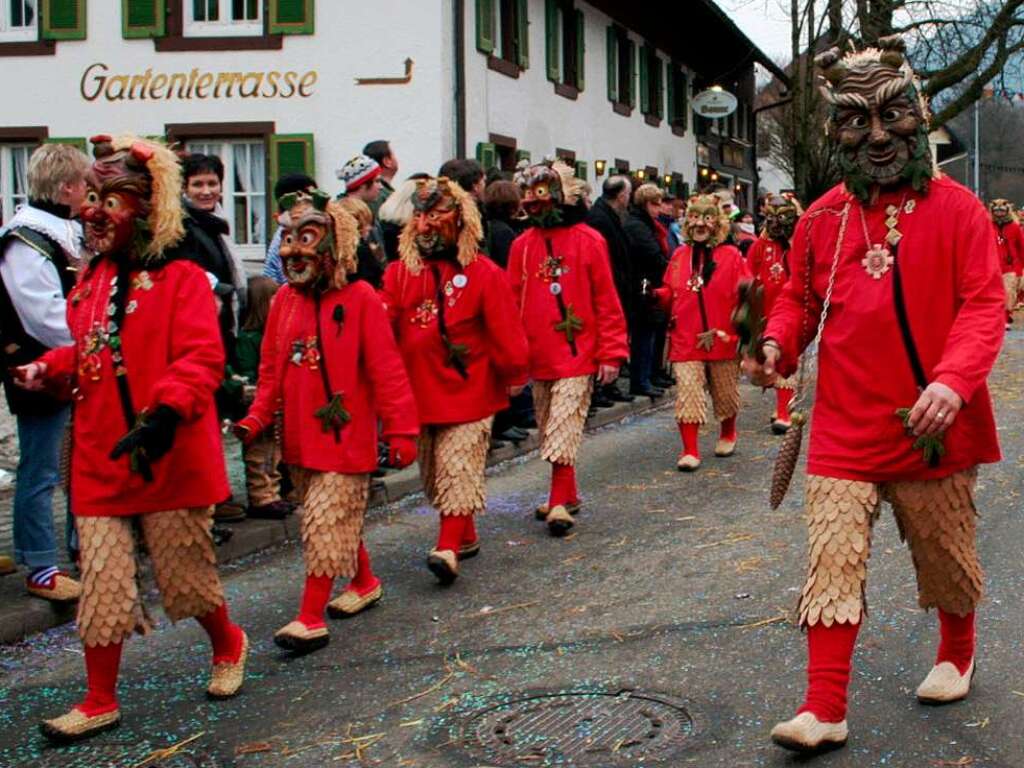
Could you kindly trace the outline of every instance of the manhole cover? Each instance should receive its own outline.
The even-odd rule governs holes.
[[[659,694],[636,691],[616,692],[563,692],[533,695],[509,701],[482,711],[471,717],[464,732],[465,742],[475,752],[483,752],[490,761],[500,766],[543,765],[578,766],[614,766],[663,761],[676,755],[686,747],[694,731],[693,719],[681,702]]]

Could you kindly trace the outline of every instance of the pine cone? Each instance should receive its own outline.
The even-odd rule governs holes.
[[[804,427],[803,420],[794,419],[791,428],[785,433],[774,467],[772,478],[770,497],[770,509],[775,510],[780,506],[788,491],[800,452]]]

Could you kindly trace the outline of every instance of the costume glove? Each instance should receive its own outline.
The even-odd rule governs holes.
[[[149,475],[149,464],[165,455],[173,445],[177,427],[181,419],[178,413],[168,406],[160,404],[151,413],[144,409],[137,416],[135,424],[116,444],[110,454],[110,459],[117,459],[127,453],[130,457],[132,471],[139,471],[144,477]]]
[[[417,454],[417,444],[415,439],[405,436],[394,436],[388,439],[389,451],[388,456],[390,465],[397,468],[403,468],[410,465],[416,460]]]

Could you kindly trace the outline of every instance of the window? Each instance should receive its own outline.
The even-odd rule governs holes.
[[[652,46],[644,44],[640,52],[640,96],[641,112],[649,118],[648,122],[654,125],[658,125],[664,114],[664,105],[663,72],[661,60],[657,56],[656,51]]]
[[[611,24],[606,31],[606,54],[608,98],[613,103],[615,111],[624,115],[630,114],[636,100],[635,75],[636,45],[629,38],[625,29]]]
[[[4,42],[27,41],[36,41],[38,37],[38,25],[37,0],[0,0],[0,41]]]
[[[18,207],[28,202],[27,170],[29,157],[37,146],[33,144],[0,144],[0,222],[7,222]]]
[[[489,55],[488,64],[490,68],[513,77],[518,77],[520,71],[527,69],[529,65],[528,26],[528,0],[476,0],[476,18],[477,50]]]
[[[546,0],[546,22],[545,31],[547,76],[555,85],[555,93],[574,99],[584,90],[585,76],[585,60],[584,17],[582,11],[575,8],[571,0]]]
[[[190,152],[219,156],[224,165],[224,174],[222,206],[228,219],[234,242],[239,245],[242,256],[247,260],[263,260],[266,242],[267,193],[266,145],[262,139],[245,139],[225,141],[196,139],[188,141],[187,147]]]
[[[184,32],[185,36],[261,36],[264,32],[260,0],[185,0]]]
[[[669,124],[676,135],[684,135],[688,126],[688,78],[677,62],[667,62],[666,67],[666,77],[668,108],[667,115]]]

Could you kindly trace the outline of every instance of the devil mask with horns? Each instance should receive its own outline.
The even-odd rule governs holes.
[[[989,204],[989,209],[993,222],[998,226],[1002,226],[1017,220],[1016,214],[1014,208],[1013,203],[1005,199],[994,199]]]
[[[729,220],[722,208],[720,198],[713,194],[693,195],[688,201],[682,231],[684,241],[689,244],[705,245],[712,249],[724,242],[729,234]]]
[[[801,213],[799,204],[794,198],[783,195],[772,194],[768,197],[764,206],[765,232],[769,238],[781,242],[789,241],[793,234],[798,219]]]
[[[862,201],[869,201],[880,189],[909,184],[918,192],[926,192],[929,180],[935,175],[928,139],[928,110],[917,79],[905,56],[905,43],[899,35],[879,39],[878,47],[842,55],[836,47],[815,58],[824,75],[822,94],[830,106],[828,133],[839,144],[839,164],[847,189]]]
[[[344,286],[356,268],[356,251],[359,239],[358,225],[355,219],[320,189],[287,194],[280,199],[279,208],[285,211],[278,219],[283,229],[280,250],[283,271],[290,286],[303,292],[323,291]]]

